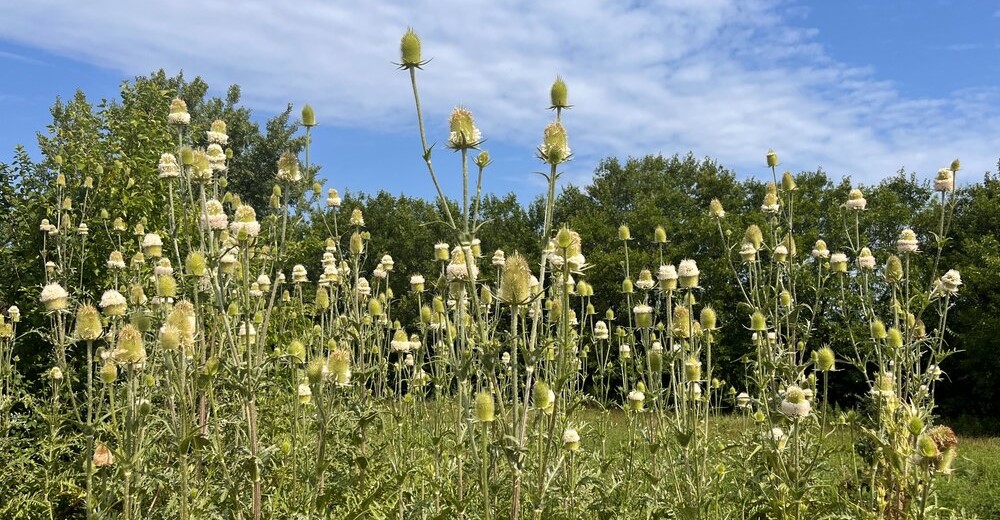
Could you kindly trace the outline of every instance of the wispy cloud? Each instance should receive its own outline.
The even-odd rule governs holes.
[[[38,64],[42,63],[41,61],[16,53],[5,51],[0,50],[0,60],[6,60],[17,61],[27,63]]]
[[[400,36],[407,26],[415,27],[423,38],[425,56],[435,58],[420,76],[423,100],[434,131],[443,134],[443,123],[450,107],[462,102],[473,109],[486,136],[532,151],[550,114],[546,113],[548,87],[558,72],[567,80],[574,109],[566,117],[574,150],[583,165],[603,156],[688,151],[759,171],[767,148],[779,149],[785,163],[805,170],[816,167],[870,181],[904,166],[928,173],[959,155],[972,170],[992,169],[1000,143],[1000,92],[992,90],[961,91],[942,99],[908,99],[868,69],[839,64],[826,53],[813,29],[793,25],[771,0],[700,0],[633,2],[611,0],[479,2],[451,0],[350,4],[303,0],[288,8],[263,0],[245,2],[237,9],[226,3],[190,1],[127,3],[102,0],[81,4],[41,0],[8,5],[0,37],[131,74],[143,74],[160,67],[203,75],[212,84],[240,83],[249,104],[276,111],[289,102],[313,102],[328,124],[403,131],[413,124],[407,77],[393,68]],[[572,173],[578,181],[591,173],[579,167]]]

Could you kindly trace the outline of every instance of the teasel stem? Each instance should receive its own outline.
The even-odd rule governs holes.
[[[422,155],[429,173],[438,195],[439,202],[444,210],[451,228],[457,229],[447,201],[440,186],[431,161],[431,150],[427,145],[426,137],[415,73],[415,67],[410,67],[409,72],[416,109],[422,148]]]

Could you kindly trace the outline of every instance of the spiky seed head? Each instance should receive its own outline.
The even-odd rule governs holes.
[[[401,64],[402,68],[408,68],[419,67],[421,64],[421,41],[419,37],[412,28],[408,28],[402,37],[400,42]]]

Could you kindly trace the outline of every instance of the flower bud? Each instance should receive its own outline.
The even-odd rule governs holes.
[[[877,319],[871,322],[870,327],[871,337],[876,340],[881,340],[886,338],[887,336],[886,328],[884,324],[881,320]]]
[[[665,229],[662,225],[658,225],[654,231],[654,242],[658,244],[664,244],[667,242],[667,238]]]
[[[821,371],[826,372],[834,370],[836,361],[835,354],[830,347],[824,347],[816,351],[815,359],[817,368]]]
[[[401,64],[401,68],[412,68],[421,66],[421,40],[412,28],[408,28],[402,37],[400,42]]]
[[[112,384],[117,378],[117,367],[113,360],[109,359],[104,362],[104,363],[100,371],[100,378],[103,383],[108,384]]]
[[[901,331],[895,327],[890,327],[887,333],[887,345],[890,349],[895,350],[900,349],[903,345],[903,339]]]
[[[98,339],[102,334],[103,330],[99,312],[93,305],[83,305],[78,311],[76,319],[76,325],[75,334],[78,339],[88,341],[92,341]],[[2,315],[0,315],[0,320],[2,320]]]
[[[478,421],[486,423],[495,421],[495,405],[492,393],[488,391],[481,391],[476,394],[474,407],[475,415]]]
[[[625,223],[618,227],[618,235],[619,239],[624,241],[631,240],[631,236],[629,227]]]
[[[689,357],[684,362],[684,376],[687,381],[698,381],[701,377],[701,363],[697,358]]]
[[[716,311],[711,306],[706,306],[702,308],[700,315],[700,321],[701,327],[705,330],[712,330],[716,329],[717,319]]]
[[[751,316],[751,330],[759,332],[765,331],[767,330],[766,319],[762,312],[756,310]]]
[[[796,182],[793,176],[790,171],[785,171],[782,178],[781,184],[784,191],[792,191],[797,190]]]
[[[891,255],[886,261],[885,275],[886,281],[892,284],[898,284],[904,279],[904,270],[900,258],[895,255]]]
[[[308,128],[316,126],[315,112],[312,106],[308,104],[303,106],[301,113],[302,125]]]
[[[567,86],[562,77],[558,75],[550,90],[550,98],[551,104],[550,108],[555,109],[567,108],[571,105],[568,104],[568,91]]]

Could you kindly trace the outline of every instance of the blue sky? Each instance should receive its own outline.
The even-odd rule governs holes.
[[[431,142],[445,141],[447,113],[460,103],[473,110],[495,163],[485,178],[488,192],[515,192],[525,202],[543,191],[534,152],[547,121],[548,88],[557,73],[567,80],[574,109],[564,117],[575,159],[565,167],[565,182],[586,183],[601,157],[687,152],[716,158],[742,176],[761,176],[767,148],[778,150],[784,167],[795,171],[819,168],[869,183],[903,168],[927,177],[957,156],[962,158],[966,179],[979,178],[1000,159],[1000,2],[983,0],[859,1],[686,0],[625,2],[610,0],[480,2],[471,0],[373,2],[367,5],[302,0],[290,11],[264,0],[236,3],[177,0],[168,3],[36,1],[6,5],[0,32],[0,114],[0,161],[9,159],[17,142],[34,151],[34,135],[50,121],[48,110],[56,96],[69,97],[79,87],[93,100],[116,96],[120,81],[162,68],[204,78],[218,95],[232,82],[243,86],[244,102],[262,119],[290,104],[313,103],[319,121],[313,153],[331,187],[372,192],[382,189],[430,198],[434,192],[422,164],[407,76],[394,69],[400,34],[412,25],[423,38],[425,56],[434,58],[419,78]],[[456,156],[439,147],[434,160],[449,194],[458,193]]]

